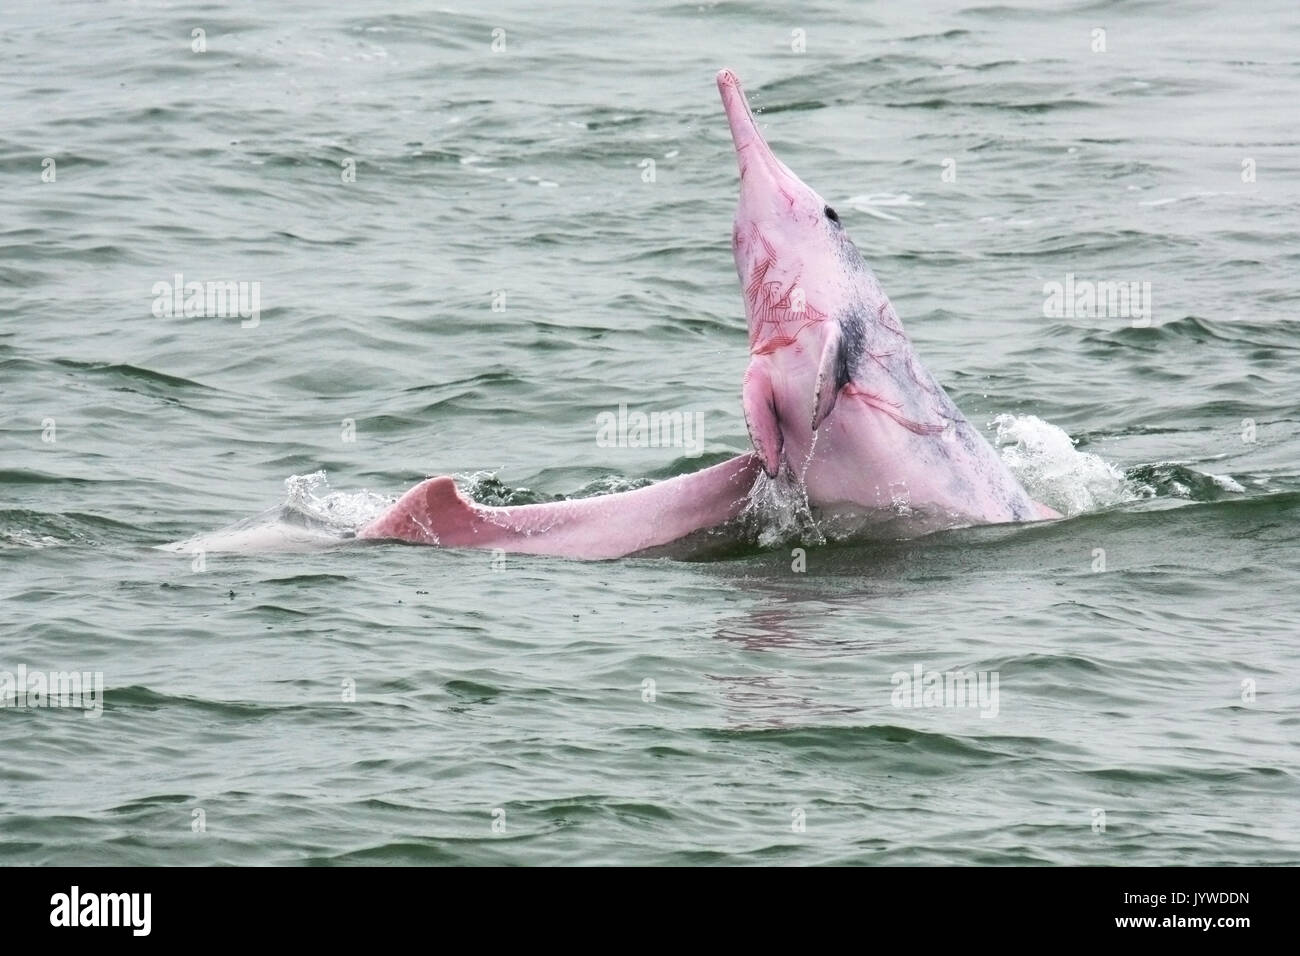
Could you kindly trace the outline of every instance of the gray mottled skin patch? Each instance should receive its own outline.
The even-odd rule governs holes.
[[[850,383],[897,406],[896,413],[926,428],[947,428],[948,434],[908,434],[907,440],[916,459],[937,464],[951,462],[959,449],[967,467],[945,467],[948,491],[956,501],[978,499],[980,487],[997,488],[1010,513],[1019,521],[1034,517],[1033,505],[1022,488],[1007,477],[996,452],[963,415],[946,392],[918,360],[885,293],[848,236],[838,229],[840,258],[852,289],[850,297],[853,305],[833,317],[840,329],[839,352],[835,366],[837,391]]]
[[[840,333],[838,353],[835,365],[835,388],[837,392],[852,380],[859,372],[865,354],[866,327],[863,314],[860,310],[853,310],[837,318]]]

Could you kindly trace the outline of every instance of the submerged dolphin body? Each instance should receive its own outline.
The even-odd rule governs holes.
[[[769,476],[778,476],[783,460],[806,490],[808,502],[822,512],[856,518],[861,525],[907,517],[915,531],[969,523],[992,523],[1058,516],[1032,500],[992,448],[917,359],[892,305],[828,203],[778,160],[760,133],[736,75],[725,69],[716,77],[733,138],[741,182],[733,233],[733,253],[745,301],[752,358],[744,379],[743,407],[751,438]]]
[[[751,356],[741,396],[755,453],[633,491],[597,497],[506,508],[487,507],[465,500],[449,477],[431,478],[414,487],[378,518],[358,531],[358,537],[593,559],[617,557],[653,548],[728,522],[744,510],[761,472],[791,480],[819,513],[850,529],[903,521],[909,534],[958,525],[1058,517],[1029,497],[982,435],[974,429],[917,359],[886,296],[826,202],[777,159],[760,134],[735,74],[723,69],[717,79],[734,142],[742,182],[732,244],[745,300]]]

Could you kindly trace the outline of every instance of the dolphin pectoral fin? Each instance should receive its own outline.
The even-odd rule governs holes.
[[[743,409],[751,441],[762,462],[764,470],[769,477],[774,477],[778,474],[783,443],[783,438],[777,417],[773,387],[767,367],[756,359],[748,367],[745,374],[742,393]]]
[[[847,382],[847,372],[842,354],[842,340],[838,323],[831,322],[821,357],[813,410],[812,429],[815,433],[824,420],[829,416],[835,405],[840,391]]]

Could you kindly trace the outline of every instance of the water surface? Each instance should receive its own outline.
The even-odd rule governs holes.
[[[33,707],[0,710],[2,863],[958,863],[1297,863],[1298,402],[1297,395],[1300,25],[1294,5],[1270,0],[1245,12],[1206,4],[823,3],[381,4],[5,4],[0,55],[0,668],[103,672],[103,714]],[[592,564],[387,545],[292,553],[172,554],[157,547],[265,513],[305,527],[346,528],[427,474],[456,474],[484,501],[545,500],[689,472],[749,447],[738,398],[748,347],[728,239],[737,178],[712,74],[737,69],[777,154],[832,203],[895,303],[920,355],[972,421],[998,436],[1032,491],[1074,515],[1053,525],[958,530],[911,541],[824,545],[781,533],[708,560],[633,559]],[[619,406],[703,414],[704,449],[599,447],[595,418]],[[257,325],[237,317],[156,317],[153,288],[174,277],[261,283]],[[894,677],[917,668],[997,673],[997,715],[973,707],[894,707]],[[1150,321],[1112,315],[1044,316],[1044,285],[1067,278],[1151,283]]]

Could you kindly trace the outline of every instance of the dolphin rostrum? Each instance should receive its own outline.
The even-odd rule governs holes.
[[[630,492],[500,509],[466,501],[449,477],[431,478],[416,486],[358,533],[359,537],[594,559],[616,557],[670,543],[696,531],[724,524],[742,513],[761,474],[793,482],[817,512],[853,529],[903,519],[912,534],[957,525],[1059,517],[1031,499],[980,432],[973,427],[918,360],[891,304],[830,206],[776,157],[761,135],[735,73],[724,69],[716,77],[735,146],[741,184],[731,244],[746,306],[751,357],[742,388],[743,409],[755,452]]]

